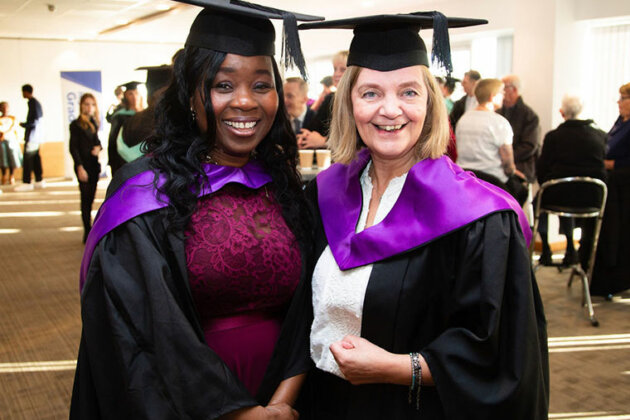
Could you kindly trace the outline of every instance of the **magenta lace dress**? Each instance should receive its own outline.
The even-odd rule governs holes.
[[[190,286],[207,343],[239,378],[252,395],[256,394],[270,359],[279,334],[283,315],[298,284],[301,269],[300,248],[281,215],[281,208],[267,187],[253,190],[239,184],[229,184],[216,193],[202,198],[187,230],[186,255]]]

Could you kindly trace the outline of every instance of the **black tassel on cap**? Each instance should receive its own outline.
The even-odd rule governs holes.
[[[433,11],[433,34],[432,57],[432,62],[436,62],[445,69],[448,76],[450,76],[453,70],[452,66],[450,44],[448,28],[448,19],[441,12]]]
[[[297,67],[303,79],[307,81],[306,63],[301,49],[301,45],[298,33],[297,22],[297,18],[294,13],[266,6],[264,6],[240,0],[232,0],[231,4],[242,6],[265,12],[275,13],[282,16],[283,24],[283,32],[281,54],[281,61],[284,68],[293,67]]]
[[[282,52],[281,58],[284,68],[295,67],[299,70],[302,77],[306,82],[308,79],[305,60],[302,52],[300,39],[298,33],[297,20],[295,15],[291,13],[283,13],[283,27]]]
[[[449,77],[453,70],[452,66],[449,34],[448,30],[449,26],[449,22],[447,17],[438,11],[434,11],[430,12],[416,12],[411,15],[432,17],[433,35],[432,44],[431,61],[444,69]]]

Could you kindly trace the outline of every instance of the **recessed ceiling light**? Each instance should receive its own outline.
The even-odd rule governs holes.
[[[157,10],[161,11],[165,11],[170,9],[172,7],[166,4],[158,4],[156,7]]]

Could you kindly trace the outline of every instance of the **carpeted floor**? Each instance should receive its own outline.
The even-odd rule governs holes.
[[[49,180],[47,189],[24,193],[10,192],[7,187],[0,197],[0,419],[67,419],[81,325],[78,288],[78,273],[82,252],[78,188],[74,182]],[[630,419],[630,293],[623,294],[610,302],[595,297],[595,311],[601,325],[598,329],[591,326],[580,307],[581,297],[579,283],[575,281],[571,289],[566,288],[567,272],[559,273],[555,268],[545,267],[538,271],[537,276],[547,315],[550,341],[551,387],[550,419],[602,419],[607,420]],[[99,187],[95,209],[100,205],[106,186],[106,180]]]

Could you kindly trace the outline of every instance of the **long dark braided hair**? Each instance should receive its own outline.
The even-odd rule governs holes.
[[[215,77],[227,54],[203,48],[188,46],[176,54],[173,65],[173,79],[156,106],[156,134],[146,142],[145,151],[150,157],[151,168],[164,175],[166,180],[157,191],[169,198],[168,213],[168,230],[175,231],[185,229],[197,205],[197,196],[203,183],[207,181],[200,157],[205,156],[216,144],[216,123],[211,100],[210,90]],[[279,104],[275,119],[269,132],[256,148],[256,159],[261,162],[270,174],[275,198],[281,206],[284,219],[296,238],[306,244],[310,242],[310,221],[299,175],[296,168],[297,144],[290,124],[283,97],[282,83],[276,62],[272,58],[275,86],[279,99]],[[190,110],[191,99],[198,88],[203,90],[208,128],[204,135],[200,132]]]

